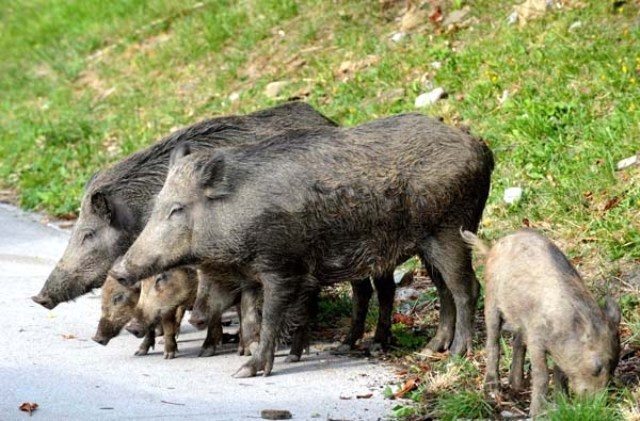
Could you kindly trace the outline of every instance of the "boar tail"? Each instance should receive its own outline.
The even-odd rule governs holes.
[[[470,231],[460,229],[460,234],[463,239],[469,246],[477,251],[480,255],[485,256],[489,253],[490,247],[476,235]]]

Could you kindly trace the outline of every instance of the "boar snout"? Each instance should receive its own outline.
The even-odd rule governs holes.
[[[125,327],[126,330],[138,338],[142,338],[145,334],[145,330],[143,326],[139,321],[134,319],[129,322]]]
[[[56,307],[58,303],[54,303],[52,299],[47,295],[41,293],[30,298],[36,303],[41,305],[46,308],[50,310]]]
[[[205,315],[201,312],[194,309],[191,314],[189,321],[189,323],[193,325],[195,327],[200,330],[202,330],[206,328],[208,323],[207,322]]]
[[[101,345],[105,346],[109,343],[110,339],[102,336],[96,335],[92,337],[92,340],[100,344]]]

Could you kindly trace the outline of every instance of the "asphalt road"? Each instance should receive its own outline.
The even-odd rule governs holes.
[[[230,345],[218,355],[205,359],[196,357],[205,333],[193,330],[185,321],[178,341],[179,357],[173,360],[162,359],[162,340],[148,356],[136,358],[133,354],[140,341],[125,332],[104,347],[91,341],[100,313],[99,291],[49,311],[32,302],[29,297],[37,293],[66,245],[68,233],[40,224],[34,217],[0,204],[0,409],[0,420],[29,419],[29,415],[17,409],[24,402],[35,402],[40,406],[33,414],[33,419],[193,419],[226,420],[259,419],[262,409],[285,409],[293,413],[293,419],[305,420],[312,419],[369,420],[386,419],[394,402],[383,399],[382,390],[393,377],[391,368],[375,361],[335,356],[316,351],[304,356],[301,363],[289,364],[284,362],[285,350],[279,351],[272,376],[235,380],[232,375],[248,357],[237,356]],[[356,397],[371,393],[372,397],[364,400]]]

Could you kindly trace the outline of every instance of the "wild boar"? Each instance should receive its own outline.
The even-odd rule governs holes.
[[[547,354],[551,356],[555,365],[566,375],[571,389],[579,394],[593,393],[604,388],[613,374],[618,362],[620,347],[618,328],[620,320],[620,310],[618,304],[607,296],[604,308],[600,308],[585,286],[580,275],[557,246],[535,230],[523,229],[500,239],[490,248],[471,232],[461,232],[465,241],[486,257],[485,278],[485,319],[487,330],[487,370],[484,384],[489,390],[499,387],[499,340],[501,327],[515,332],[514,356],[510,381],[517,390],[522,387],[525,350],[529,350],[532,374],[532,400],[530,408],[530,416],[539,415],[542,410],[548,384]]]
[[[272,369],[276,342],[287,310],[297,305],[299,297],[308,291],[336,282],[390,273],[404,257],[416,254],[421,257],[437,285],[447,285],[455,303],[455,331],[450,351],[459,355],[471,350],[473,318],[479,286],[471,265],[471,252],[458,233],[459,228],[476,231],[488,194],[494,158],[486,145],[465,133],[422,115],[409,114],[380,119],[351,129],[305,129],[289,132],[254,145],[190,153],[188,146],[175,151],[165,184],[157,196],[154,209],[144,230],[111,273],[121,283],[129,285],[145,275],[181,265],[206,263],[220,272],[237,272],[240,288],[247,280],[263,284],[263,303],[259,347],[238,373],[238,377],[254,376],[260,370],[267,376]]]
[[[112,338],[118,335],[127,322],[129,322],[134,315],[140,294],[139,288],[129,288],[123,286],[111,277],[107,277],[102,289],[101,302],[102,313],[96,333],[92,339],[96,342],[102,345],[107,345]],[[145,355],[151,347],[155,346],[155,329],[150,329],[135,355]]]
[[[192,145],[202,145],[215,148],[256,142],[287,130],[305,127],[333,127],[337,125],[307,104],[300,102],[292,102],[243,116],[232,116],[213,118],[174,132],[162,140],[98,173],[87,183],[81,205],[80,213],[63,256],[49,276],[39,294],[33,297],[34,301],[49,309],[80,296],[104,284],[108,270],[119,256],[123,255],[139,234],[145,225],[153,206],[153,199],[160,190],[166,177],[171,152],[177,146],[188,142]]]

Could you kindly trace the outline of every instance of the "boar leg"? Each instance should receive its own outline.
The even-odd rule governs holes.
[[[184,306],[178,306],[176,310],[176,317],[175,315],[176,322],[175,333],[176,331],[176,336],[179,336],[181,327],[182,319],[183,319],[186,312],[186,307]]]
[[[372,352],[380,350],[387,351],[391,336],[391,321],[396,287],[392,272],[379,277],[374,278],[374,282],[379,302],[379,314],[378,321],[374,338],[374,342],[370,350]]]
[[[484,386],[487,391],[497,391],[500,385],[499,376],[500,344],[500,335],[502,322],[500,312],[491,299],[488,296],[485,305],[485,319],[487,335],[486,342],[486,373],[484,381]]]
[[[524,368],[526,349],[522,332],[515,332],[513,340],[513,345],[512,360],[510,368],[509,383],[513,391],[519,392],[524,389]]]
[[[211,318],[209,322],[207,330],[207,334],[200,351],[198,357],[209,357],[215,355],[216,345],[221,342],[223,334],[221,316],[220,318],[218,314],[214,314]]]
[[[534,417],[540,414],[543,407],[548,385],[548,369],[546,357],[546,353],[545,348],[536,343],[537,344],[529,344],[529,347],[531,359],[532,383],[532,395],[529,416]]]
[[[313,281],[309,275],[302,277],[298,275],[288,276],[271,272],[263,272],[258,275],[263,283],[263,298],[262,319],[259,346],[249,361],[242,366],[235,374],[236,378],[254,377],[259,371],[263,371],[264,376],[269,375],[273,367],[276,345],[285,314],[295,299],[299,297],[300,286],[306,282]]]
[[[289,362],[299,362],[304,349],[307,348],[307,353],[309,353],[309,347],[311,330],[311,326],[314,320],[318,310],[318,299],[319,291],[315,289],[303,293],[302,298],[303,299],[301,315],[297,316],[297,321],[292,340],[290,352],[284,361]]]
[[[463,355],[472,353],[473,325],[476,301],[479,289],[479,284],[472,269],[471,251],[463,241],[458,231],[459,227],[451,230],[444,231],[426,239],[422,246],[427,261],[434,265],[441,274],[447,287],[452,292],[456,311],[456,319],[454,337],[450,350],[452,355]]]
[[[241,325],[241,333],[240,340],[242,344],[244,355],[248,356],[253,354],[258,347],[260,339],[260,328],[261,316],[259,310],[260,306],[261,290],[257,287],[250,287],[243,289],[241,295],[240,303]]]
[[[428,274],[437,289],[440,304],[439,321],[438,327],[435,336],[431,339],[422,352],[427,354],[431,352],[442,352],[447,350],[451,344],[454,335],[456,319],[456,309],[453,297],[451,293],[445,284],[440,272],[423,257],[422,259]]]
[[[165,343],[164,346],[164,359],[174,359],[177,351],[176,332],[176,311],[163,315],[161,322],[163,326],[163,335]]]
[[[350,329],[345,339],[343,340],[341,345],[336,348],[334,352],[338,354],[343,353],[347,353],[354,348],[357,341],[362,338],[365,328],[366,317],[370,300],[373,293],[373,289],[369,278],[356,281],[351,281],[352,293],[352,316]]]
[[[566,394],[568,393],[568,378],[559,366],[554,362],[554,371],[553,373],[556,390],[558,390]]]
[[[136,356],[143,356],[148,354],[150,348],[154,348],[155,344],[156,330],[156,326],[151,325],[146,333],[145,337],[140,345],[138,350],[133,354]]]

